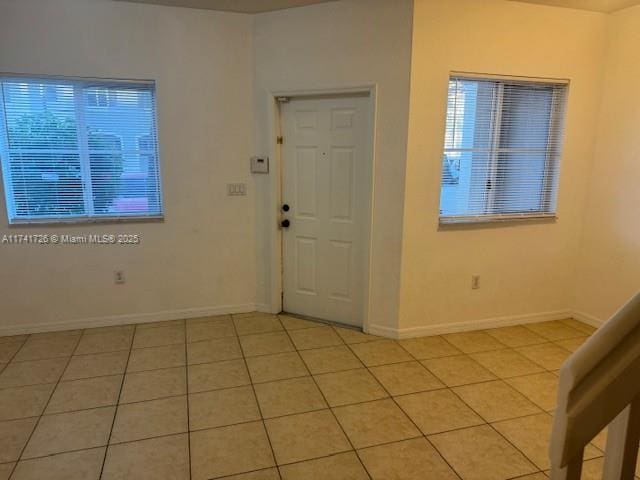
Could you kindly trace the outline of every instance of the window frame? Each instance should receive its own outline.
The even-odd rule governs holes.
[[[544,181],[555,183],[549,188],[543,188],[540,195],[545,197],[543,202],[548,202],[553,195],[552,210],[548,212],[542,211],[501,213],[494,211],[496,207],[496,189],[492,187],[487,194],[485,210],[484,214],[443,215],[439,207],[439,215],[438,220],[440,226],[474,224],[485,224],[518,221],[558,220],[557,193],[561,171],[561,153],[563,145],[563,138],[570,83],[570,79],[527,77],[471,73],[451,71],[447,79],[447,91],[452,80],[485,81],[492,81],[497,83],[497,87],[494,100],[499,106],[493,108],[491,126],[490,166],[487,170],[489,179],[492,185],[497,185],[498,166],[499,162],[498,158],[501,151],[500,142],[502,133],[501,118],[503,113],[504,93],[505,84],[539,85],[544,84],[564,88],[562,95],[558,95],[554,92],[550,109],[551,113],[550,118],[547,145],[545,156],[545,173],[549,169],[556,169],[554,175],[545,175]],[[446,101],[445,106],[445,133],[444,137],[446,140],[446,120],[449,108]],[[439,201],[442,201],[442,167],[440,173],[441,180]],[[448,151],[445,140],[442,156],[446,155]]]
[[[35,75],[19,75],[0,72],[0,171],[3,185],[8,226],[111,223],[134,223],[164,221],[164,204],[158,120],[156,96],[156,84],[154,80],[131,80]],[[15,212],[14,203],[14,195],[10,171],[8,128],[5,116],[5,99],[4,82],[7,78],[18,82],[23,79],[25,83],[39,82],[48,83],[61,82],[74,87],[74,116],[77,126],[78,155],[82,182],[83,201],[85,213],[81,215],[21,218],[11,215]],[[137,88],[149,91],[153,100],[153,113],[152,117],[153,131],[156,139],[155,148],[159,213],[145,214],[138,212],[128,214],[104,215],[96,214],[92,190],[90,149],[86,130],[85,109],[83,102],[83,89],[94,87],[98,88],[121,87]]]

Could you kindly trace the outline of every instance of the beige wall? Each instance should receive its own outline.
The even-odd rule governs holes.
[[[611,15],[609,22],[609,39],[606,55],[606,70],[594,163],[589,189],[589,195],[584,214],[584,234],[578,264],[575,296],[573,307],[588,318],[605,320],[640,289],[640,94],[638,90],[640,79],[640,7],[634,7]]]
[[[549,319],[569,307],[584,200],[591,161],[601,83],[603,52],[606,36],[606,16],[601,14],[497,0],[451,0],[445,1],[415,0],[411,86],[411,104],[406,183],[400,319],[400,328],[406,334],[426,333],[461,323],[490,319],[514,320],[532,314],[549,313]],[[566,121],[566,137],[562,159],[557,222],[531,223],[438,229],[440,177],[448,78],[449,71],[459,71],[539,77],[566,78],[571,80]],[[481,289],[471,290],[472,274],[481,275]]]
[[[254,18],[255,98],[256,151],[268,154],[275,134],[267,129],[270,120],[269,92],[335,89],[376,84],[377,90],[373,209],[371,252],[369,319],[371,326],[396,328],[397,324],[400,277],[400,269],[410,73],[412,1],[408,0],[344,0],[337,2],[259,15]],[[278,295],[271,278],[274,244],[280,240],[275,234],[276,210],[272,195],[277,194],[273,177],[257,177],[258,261],[258,302],[268,304]]]
[[[119,78],[156,79],[160,146],[166,220],[162,223],[131,223],[115,225],[13,228],[7,227],[4,192],[0,192],[0,236],[11,233],[92,233],[121,232],[142,234],[142,245],[135,247],[109,246],[66,246],[52,247],[0,245],[0,303],[2,307],[0,334],[25,328],[59,328],[61,322],[118,315],[158,314],[171,316],[233,309],[252,310],[255,303],[255,232],[252,188],[248,197],[226,197],[226,182],[250,182],[247,164],[251,151],[252,118],[251,91],[251,16],[107,1],[67,0],[0,0],[0,72]],[[127,284],[114,286],[113,270],[124,269]],[[107,322],[132,320],[128,316],[123,319],[106,318]],[[159,318],[153,315],[134,318]]]

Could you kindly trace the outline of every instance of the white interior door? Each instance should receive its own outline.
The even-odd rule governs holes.
[[[283,228],[283,307],[285,311],[352,325],[362,326],[364,291],[366,287],[366,263],[368,231],[367,218],[371,193],[371,129],[369,96],[295,99],[281,105],[282,131],[284,137],[283,160],[282,219],[290,222],[288,228]]]

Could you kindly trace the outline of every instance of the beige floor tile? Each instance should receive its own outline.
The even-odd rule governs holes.
[[[240,341],[244,355],[249,357],[296,351],[286,332],[273,332],[268,333],[248,335],[240,337]]]
[[[16,387],[57,382],[65,368],[69,358],[57,358],[51,359],[10,363],[0,374],[0,388]]]
[[[589,337],[580,337],[568,339],[558,340],[553,342],[563,348],[567,349],[571,352],[575,352],[578,348],[584,344]]]
[[[561,322],[588,335],[592,335],[597,329],[592,326],[574,319],[565,319],[560,321]]]
[[[190,393],[194,393],[218,389],[242,386],[250,384],[249,376],[243,360],[233,360],[229,361],[195,365],[189,367],[188,374],[188,387]]]
[[[73,356],[62,377],[63,381],[94,377],[98,376],[115,375],[124,373],[129,355],[129,352],[124,351],[122,352],[116,352],[92,355]]]
[[[265,423],[278,464],[285,464],[327,456],[332,454],[350,450],[351,446],[331,412],[327,410],[306,413],[266,420]]]
[[[552,373],[545,372],[537,374],[520,377],[506,379],[505,381],[542,409],[548,411],[555,409],[557,397],[558,377]]]
[[[305,365],[297,352],[285,353],[246,358],[247,365],[253,382],[258,383],[298,377],[304,376],[309,374]]]
[[[605,451],[608,432],[608,428],[604,428],[594,439],[592,439],[591,443],[602,451],[604,452]]]
[[[30,458],[43,456],[75,450],[87,449],[106,445],[108,440],[116,407],[102,407],[104,408],[42,416],[23,454],[23,458]]]
[[[24,447],[27,443],[32,432],[37,422],[38,418],[29,418],[0,422],[0,463],[9,462],[18,460]]]
[[[187,357],[189,365],[204,363],[214,362],[239,358],[242,358],[242,352],[237,337],[227,337],[187,344]]]
[[[28,335],[24,334],[26,335],[3,336],[0,337],[0,344],[13,343],[23,343],[28,337]]]
[[[597,459],[589,460],[584,462],[583,465],[581,480],[602,480],[604,461],[601,457]]]
[[[395,399],[402,409],[413,421],[425,435],[431,434],[478,425],[485,422],[455,395],[449,390],[435,390],[437,391],[426,392],[396,397]]]
[[[283,480],[310,480],[314,479],[331,480],[369,480],[369,476],[354,452],[346,452],[323,458],[283,466],[279,469]]]
[[[373,366],[397,363],[413,360],[410,354],[406,351],[396,342],[392,340],[381,340],[374,342],[369,342],[351,345],[350,347],[363,363],[367,366]]]
[[[133,336],[133,332],[129,331],[115,331],[88,335],[84,335],[80,341],[75,352],[75,355],[103,353],[118,351],[129,350],[131,347]]]
[[[507,346],[512,347],[518,347],[538,344],[548,342],[545,338],[522,326],[518,325],[485,330],[485,332]]]
[[[294,317],[287,315],[277,315],[280,321],[286,330],[295,330],[307,328],[313,328],[323,326],[325,325],[321,323],[314,321],[302,319]]]
[[[59,454],[47,457],[32,459],[19,462],[11,479],[18,480],[39,480],[43,479],[52,480],[99,480],[103,462],[105,455],[106,448],[102,447],[93,449]]]
[[[187,320],[183,319],[176,319],[178,320],[161,321],[141,323],[136,325],[136,330],[139,330],[163,327],[173,327],[184,326]]]
[[[494,430],[488,426],[479,426],[466,429],[443,433],[429,437],[429,439],[448,462],[464,480],[504,480],[536,472],[536,467]]]
[[[23,387],[17,387],[2,389],[0,391],[0,421],[38,416],[42,413],[55,387],[55,383],[47,384]]]
[[[312,374],[316,374],[327,373],[360,368],[364,366],[346,345],[338,345],[340,346],[327,347],[301,351],[300,354]]]
[[[186,338],[189,343],[217,338],[231,337],[236,335],[235,328],[231,319],[229,318],[223,318],[225,319],[212,320],[207,322],[191,323],[187,322],[186,333]]]
[[[0,343],[0,363],[7,363],[13,359],[16,354],[21,348],[24,342],[18,342],[16,341]]]
[[[545,470],[550,468],[549,454],[549,443],[551,435],[553,417],[545,412],[541,414],[535,415],[494,423],[493,426],[499,432],[512,444],[517,448],[532,462],[541,470]],[[602,455],[598,450],[591,446],[587,446],[584,452],[586,459],[596,458]]]
[[[525,327],[550,341],[579,337],[584,335],[584,333],[560,321],[548,321],[546,322],[534,323],[525,325]]]
[[[88,335],[105,333],[124,332],[135,332],[135,325],[130,324],[128,325],[121,325],[101,327],[97,327],[83,330],[83,335]]]
[[[277,316],[266,314],[260,314],[260,315],[248,317],[238,317],[234,315],[233,319],[238,335],[245,335],[280,331],[284,329]]]
[[[548,370],[558,370],[571,353],[569,351],[552,343],[548,343],[546,344],[517,348],[516,351],[517,351],[532,361],[540,365]]]
[[[379,340],[382,338],[377,336],[367,334],[355,329],[349,328],[337,327],[333,327],[336,332],[346,344],[353,344]]]
[[[185,322],[187,327],[191,325],[206,323],[215,323],[224,321],[228,320],[232,320],[232,314],[222,314],[224,315],[219,315],[200,317],[186,319]]]
[[[353,328],[349,328],[339,327],[334,326],[333,328],[340,337],[345,344],[349,345],[353,345],[354,343],[375,342],[376,340],[380,340],[383,338],[376,335],[370,335],[366,333],[360,331]]]
[[[375,378],[365,369],[358,369],[346,371],[324,374],[315,377],[318,385],[330,406],[337,406],[376,400],[389,396]]]
[[[122,375],[112,376],[98,377],[59,383],[48,405],[45,413],[49,414],[66,412],[113,405],[117,404],[123,377]]]
[[[399,343],[411,354],[416,358],[421,360],[449,356],[458,355],[462,353],[461,351],[445,340],[440,336],[428,336],[426,337],[421,337],[399,340]]]
[[[213,478],[238,474],[268,468],[275,465],[268,438],[262,422],[252,422],[243,424],[193,432],[190,435],[192,475],[192,480],[207,480]]]
[[[136,329],[136,330],[133,342],[133,348],[143,348],[185,343],[185,328],[182,324],[175,326],[163,326],[158,328]]]
[[[472,354],[469,356],[475,360],[498,377],[505,378],[543,372],[544,369],[531,361],[514,350],[506,349]]]
[[[127,372],[133,372],[175,367],[186,365],[186,357],[185,346],[181,344],[137,349],[132,349],[127,368]]]
[[[255,391],[263,417],[267,418],[300,413],[327,408],[327,404],[311,376],[298,378],[278,381],[254,385]]]
[[[446,463],[434,448],[423,437],[400,442],[377,446],[358,451],[359,455],[370,474],[373,480],[458,480],[457,476]]]
[[[125,377],[120,399],[120,403],[127,403],[144,401],[179,395],[183,395],[187,393],[186,371],[185,367],[174,368],[134,373],[128,373]]]
[[[189,443],[187,434],[163,437],[123,444],[109,446],[104,467],[104,472],[100,480],[189,480]]]
[[[289,334],[297,349],[303,350],[340,345],[344,343],[332,327],[324,326],[325,327],[312,328],[290,331]]]
[[[463,386],[452,389],[463,401],[488,422],[492,422],[529,415],[542,412],[539,408],[529,401],[525,397],[503,381],[494,381],[483,383]]]
[[[392,399],[386,399],[366,403],[334,408],[333,410],[339,422],[353,445],[357,449],[421,436],[420,432]]]
[[[372,367],[369,370],[386,389],[393,396],[406,394],[443,388],[444,384],[419,363],[415,361],[411,362],[401,363]]]
[[[52,337],[39,337],[31,336],[22,346],[20,350],[13,359],[13,361],[26,361],[46,359],[71,356],[78,343],[81,335],[60,335]]]
[[[536,473],[534,474],[517,477],[515,480],[548,480],[549,476],[548,478],[544,473]]]
[[[270,468],[261,470],[242,474],[229,476],[221,477],[220,480],[280,480],[280,476],[277,468]]]
[[[207,429],[217,427],[252,421],[261,420],[260,412],[253,390],[250,386],[239,387],[189,395],[189,424],[191,430]]]
[[[188,432],[188,419],[187,396],[175,397],[123,405],[118,407],[111,437],[110,443],[117,443],[135,441],[155,437]]]
[[[465,353],[475,353],[485,351],[496,350],[507,347],[505,345],[486,333],[479,331],[473,331],[471,332],[462,332],[443,335],[443,338],[460,350]]]
[[[0,480],[9,480],[11,474],[15,465],[15,462],[10,462],[12,463],[8,463],[0,464]]]
[[[421,363],[440,380],[445,384],[450,387],[486,381],[495,379],[496,376],[483,367],[473,359],[465,355],[458,356],[446,357],[424,360]]]

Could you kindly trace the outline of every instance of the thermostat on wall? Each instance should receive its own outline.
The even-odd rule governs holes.
[[[250,160],[251,173],[265,174],[269,173],[269,157],[253,156]]]

